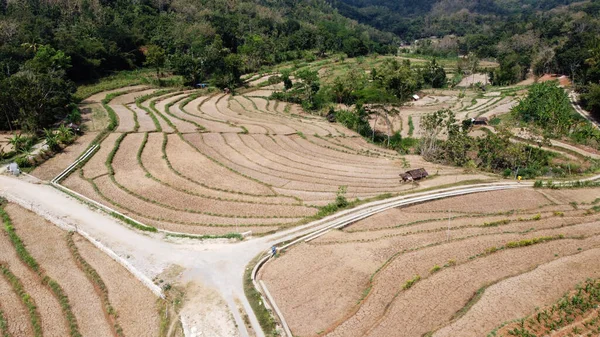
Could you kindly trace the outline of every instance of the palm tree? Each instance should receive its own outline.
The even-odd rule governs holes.
[[[55,151],[59,150],[59,145],[58,136],[52,131],[54,130],[44,129],[44,134],[46,143],[50,149],[50,150]]]
[[[72,130],[68,127],[63,124],[58,129],[58,141],[64,144],[70,144],[73,140],[74,134]]]
[[[20,151],[21,149],[24,145],[26,141],[25,137],[24,137],[20,134],[15,134],[14,136],[10,138],[9,142],[13,147],[14,151]]]

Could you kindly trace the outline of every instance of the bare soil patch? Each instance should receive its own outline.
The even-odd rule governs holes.
[[[218,121],[210,118],[206,118],[203,109],[216,110],[216,106],[202,103],[209,100],[209,98],[203,97],[198,97],[187,104],[182,108],[182,112],[187,113],[185,118],[189,118],[194,121],[205,127],[208,131],[213,132],[234,132],[236,133],[244,131],[239,127],[230,125],[222,121]]]
[[[112,103],[108,106],[113,109],[118,119],[118,126],[115,132],[130,132],[134,131],[135,125],[135,121],[134,117],[135,113],[129,109],[124,105],[120,105]]]
[[[255,203],[286,204],[298,204],[297,200],[290,197],[280,196],[255,196],[223,191],[209,188],[182,177],[169,168],[161,152],[156,150],[161,148],[163,140],[163,134],[153,133],[148,135],[147,143],[142,154],[142,162],[145,168],[150,172],[152,176],[164,183],[198,195],[205,195],[214,198],[218,200],[223,199],[229,200],[244,201]]]
[[[142,336],[153,337],[158,335],[160,320],[158,313],[158,301],[154,294],[124,268],[102,252],[97,249],[89,242],[79,236],[75,236],[74,240],[82,257],[102,276],[109,293],[109,299],[111,303],[115,308],[119,317],[119,321],[126,336]]]
[[[138,132],[144,132],[155,131],[156,127],[149,113],[144,110],[140,108],[135,104],[130,104],[126,106],[137,115],[137,119],[139,124]]]
[[[551,203],[545,197],[533,189],[509,190],[479,193],[444,199],[430,202],[408,207],[404,209],[410,212],[428,212],[431,210],[451,210],[455,212],[476,213],[504,212],[513,210],[524,209],[528,209],[545,205]]]
[[[423,280],[407,291],[400,293],[380,324],[369,332],[366,336],[379,336],[397,332],[403,336],[420,336],[438,327],[440,323],[449,321],[455,313],[461,309],[478,289],[487,284],[493,283],[508,277],[525,273],[542,264],[552,261],[555,254],[564,255],[576,253],[578,248],[584,244],[578,240],[573,241],[555,242],[524,248],[505,251],[491,255],[484,259],[477,259],[472,262],[449,269]],[[410,325],[415,319],[419,320],[419,325]]]
[[[492,331],[497,336],[510,336],[519,331],[523,333],[532,333],[540,336],[551,335],[556,337],[571,336],[578,334],[582,336],[592,336],[599,331],[600,327],[599,313],[597,305],[598,300],[597,291],[599,287],[597,280],[589,279],[577,285],[576,289],[572,290],[551,306],[536,308],[535,312],[526,317],[516,320],[508,322]]]
[[[89,103],[100,103],[108,94],[127,91],[140,91],[144,89],[147,89],[149,87],[146,85],[135,85],[137,86],[132,86],[124,87],[107,91],[104,91],[93,95],[85,99],[82,103],[86,104]]]
[[[147,95],[151,94],[157,91],[157,89],[147,89],[145,90],[136,90],[138,91],[125,90],[129,92],[128,93],[115,97],[110,103],[110,105],[125,105],[129,104],[134,103],[137,98]],[[116,90],[119,91],[124,91],[122,90]]]
[[[32,171],[32,174],[42,180],[51,180],[59,174],[79,157],[86,149],[98,133],[93,132],[89,132],[77,138],[73,144],[67,147],[60,153],[49,159]]]
[[[146,218],[152,219],[154,223],[174,223],[188,225],[216,226],[227,225],[231,226],[240,225],[275,224],[298,222],[298,218],[277,218],[227,217],[207,215],[175,210],[157,205],[153,203],[145,201],[126,192],[113,184],[109,177],[104,176],[95,180],[96,185],[105,198],[114,203],[112,206],[120,210],[125,214],[143,220]],[[106,204],[106,199],[102,201]]]
[[[9,333],[13,336],[18,336],[29,337],[34,335],[29,318],[29,313],[19,297],[15,293],[11,285],[4,277],[0,277],[0,292],[2,300],[0,308],[1,309],[6,320]],[[0,258],[0,262],[4,262],[2,258]]]
[[[598,278],[600,274],[600,265],[593,262],[600,257],[600,249],[591,249],[580,254],[565,257],[541,266],[530,272],[500,282],[486,289],[482,297],[464,317],[439,331],[434,336],[454,336],[458,334],[466,336],[480,336],[490,331],[504,322],[521,318],[529,314],[538,307],[543,307],[555,302],[564,294],[589,278]]]
[[[158,114],[154,111],[152,111],[159,123],[163,132],[167,133],[171,133],[175,130]],[[160,100],[162,96],[161,97],[157,97],[141,102],[141,106],[149,110],[152,110],[151,106],[150,108],[151,103],[155,102]]]
[[[274,193],[266,186],[239,175],[216,163],[183,141],[176,135],[169,135],[166,149],[167,155],[174,169],[192,179],[217,188],[228,191],[237,191],[245,193],[267,195]],[[201,144],[201,135],[197,134],[184,135],[184,139],[197,146]]]
[[[116,141],[121,135],[117,133],[112,133],[107,136],[107,138],[100,143],[100,148],[93,156],[84,166],[83,168],[86,178],[94,178],[100,175],[107,174],[108,170],[105,164],[108,154],[113,150]]]
[[[116,172],[115,180],[125,188],[144,199],[181,211],[200,212],[207,214],[219,214],[224,217],[243,217],[247,216],[254,217],[301,217],[314,214],[315,210],[301,206],[285,205],[287,206],[258,204],[228,201],[215,202],[211,199],[185,193],[163,185],[145,176],[144,172],[135,159],[140,146],[144,137],[142,134],[129,134],[121,143],[119,150],[114,157],[113,166]]]
[[[587,204],[591,204],[600,205],[600,188],[588,188],[584,189],[574,189],[552,190],[544,190],[544,192],[553,198],[560,200],[566,203],[570,203],[574,202],[580,204],[586,203]]]
[[[477,83],[488,84],[489,82],[489,76],[486,74],[481,74],[477,73],[472,75],[465,76],[462,80],[458,85],[460,87],[468,87]]]

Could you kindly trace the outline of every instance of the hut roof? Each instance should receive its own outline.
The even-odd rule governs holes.
[[[428,172],[423,168],[419,168],[419,169],[410,170],[405,173],[408,174],[414,179],[419,179],[424,178],[428,176]]]

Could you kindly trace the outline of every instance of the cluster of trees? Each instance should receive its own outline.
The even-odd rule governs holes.
[[[534,74],[555,73],[569,75],[579,86],[580,91],[584,93],[583,102],[588,109],[600,114],[598,88],[592,86],[600,84],[600,51],[597,37],[600,33],[600,1],[552,0],[543,1],[523,0],[468,0],[458,1],[436,0],[413,1],[365,0],[329,0],[344,15],[383,30],[395,33],[420,53],[437,56],[453,56],[473,54],[480,58],[497,58],[501,66],[490,73],[492,83],[498,85],[510,85],[524,79],[532,70]],[[414,44],[414,39],[421,39]]]
[[[273,93],[273,98],[300,104],[307,110],[317,110],[327,108],[336,104],[342,104],[350,106],[356,104],[368,104],[381,103],[400,104],[409,100],[419,90],[426,87],[441,88],[447,86],[447,78],[445,70],[435,59],[429,62],[423,67],[414,67],[409,60],[386,59],[379,65],[373,68],[369,74],[357,67],[349,70],[346,74],[336,77],[332,83],[321,85],[318,73],[307,68],[303,68],[295,72],[296,84],[289,80],[291,74],[289,70],[284,70],[282,76],[278,80],[284,82],[286,91],[282,92]]]
[[[500,126],[497,133],[489,132],[483,137],[475,138],[467,135],[472,125],[469,121],[458,122],[452,110],[441,110],[424,117],[420,123],[423,131],[418,150],[426,159],[468,168],[478,168],[498,172],[503,172],[506,176],[519,175],[529,178],[545,174],[562,175],[569,173],[582,173],[582,168],[580,164],[553,160],[556,154],[543,150],[539,147],[519,142],[511,141],[512,133]],[[521,101],[511,112],[516,119],[533,127],[532,130],[541,130],[545,139],[569,137],[573,141],[600,149],[600,132],[574,111],[564,90],[551,81],[532,85],[527,97]]]
[[[459,123],[451,110],[440,110],[424,117],[422,121],[423,134],[418,145],[418,151],[427,160],[473,169],[478,168],[489,171],[501,173],[506,176],[514,176],[518,175],[529,178],[547,174],[564,175],[568,172],[563,163],[553,163],[555,154],[527,144],[511,141],[512,135],[506,130],[501,129],[497,134],[489,132],[484,136],[476,138],[468,135],[472,124],[467,122]],[[572,173],[581,167],[574,163],[570,168]]]
[[[9,130],[19,128],[27,132],[34,132],[42,128],[46,128],[53,124],[59,119],[71,114],[77,114],[77,110],[72,101],[72,94],[76,88],[73,83],[67,76],[67,72],[71,67],[71,58],[64,53],[49,46],[42,46],[37,49],[33,58],[24,62],[18,69],[18,71],[7,76],[6,74],[0,75],[0,109],[3,115],[0,121],[0,129]]]
[[[543,1],[531,0],[463,0],[459,1],[437,0],[422,0],[417,2],[409,0],[327,0],[342,13],[341,14],[384,31],[392,32],[401,37],[406,41],[410,41],[420,38],[432,36],[444,36],[453,34],[462,36],[492,29],[496,26],[505,22],[516,23],[525,18],[563,6],[577,2],[577,0],[547,0]]]
[[[262,0],[142,0],[138,1],[116,0],[100,1],[96,0],[52,1],[27,0],[23,1],[0,1],[0,107],[7,112],[0,123],[0,129],[21,128],[40,129],[69,114],[73,83],[92,81],[116,71],[148,66],[157,69],[158,75],[165,69],[184,76],[187,84],[194,85],[200,82],[210,82],[219,87],[236,86],[239,82],[240,74],[256,70],[262,66],[295,59],[317,57],[332,52],[343,52],[350,56],[364,55],[371,52],[386,53],[393,51],[397,38],[390,34],[353,22],[339,14],[323,0],[278,1]],[[40,64],[44,56],[40,52],[62,59],[62,63]],[[18,100],[13,93],[20,93]]]
[[[575,112],[565,91],[553,82],[545,82],[534,84],[530,89],[528,95],[525,99],[521,100],[517,106],[511,112],[517,119],[541,129],[545,138],[561,138],[566,137],[577,143],[588,145],[600,149],[600,131],[592,126],[590,122]]]

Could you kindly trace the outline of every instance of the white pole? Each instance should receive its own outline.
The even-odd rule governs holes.
[[[448,219],[447,236],[447,241],[451,240],[450,239],[450,217],[451,219],[450,211],[450,207],[448,210]]]

